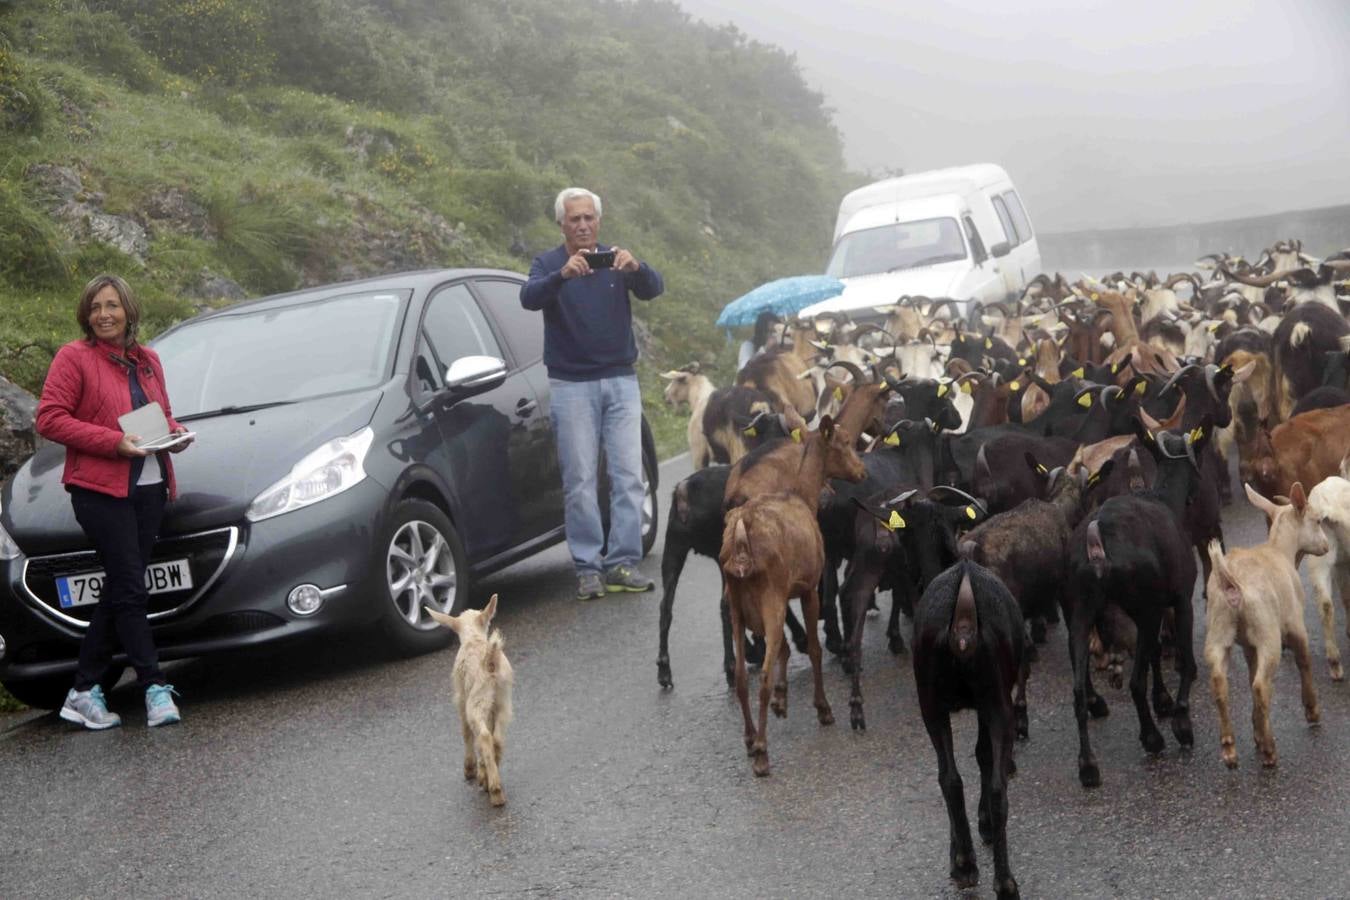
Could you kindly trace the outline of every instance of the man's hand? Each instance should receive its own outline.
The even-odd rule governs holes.
[[[638,271],[640,264],[632,254],[625,249],[615,248],[616,253],[614,267],[619,270],[625,272],[634,272]]]
[[[142,449],[137,446],[140,440],[139,436],[131,434],[124,434],[116,447],[116,451],[119,455],[132,458],[148,456],[148,452]]]
[[[592,271],[587,260],[585,251],[579,251],[570,257],[561,270],[561,274],[564,279],[569,279],[582,276],[589,275]]]
[[[174,447],[169,448],[169,452],[174,453],[182,452],[194,442],[195,438],[189,438]],[[186,427],[180,426],[173,430],[172,434],[182,434],[189,430]]]

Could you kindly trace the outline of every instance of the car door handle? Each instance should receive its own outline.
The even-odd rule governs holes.
[[[521,398],[517,403],[515,409],[517,415],[523,418],[532,415],[538,408],[537,401],[527,398]]]

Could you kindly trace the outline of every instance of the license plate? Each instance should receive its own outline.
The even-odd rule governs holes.
[[[61,608],[68,608],[97,603],[101,597],[105,581],[105,572],[97,571],[78,575],[55,578]],[[145,581],[148,592],[154,594],[190,589],[193,585],[188,559],[154,562],[147,567]]]

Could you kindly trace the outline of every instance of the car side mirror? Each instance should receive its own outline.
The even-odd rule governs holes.
[[[991,255],[995,258],[1002,258],[1007,256],[1011,251],[1011,246],[1009,242],[1005,241],[1001,241],[993,245],[990,249]]]
[[[472,355],[455,360],[448,368],[445,379],[446,387],[458,397],[468,396],[480,393],[498,386],[504,381],[507,374],[506,364],[496,357],[481,355]]]

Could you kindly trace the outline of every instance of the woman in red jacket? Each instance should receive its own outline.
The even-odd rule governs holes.
[[[75,516],[97,553],[105,572],[103,591],[82,642],[75,681],[60,712],[61,718],[94,730],[119,726],[121,717],[109,711],[100,686],[119,642],[145,691],[148,725],[156,726],[181,720],[170,687],[161,671],[148,617],[148,596],[144,576],[166,503],[176,492],[169,452],[185,450],[190,438],[167,452],[150,453],[138,447],[138,435],[122,433],[118,417],[150,402],[159,402],[175,434],[187,430],[173,420],[158,354],[136,342],[140,310],[125,280],[106,273],[91,280],[83,290],[75,316],[85,336],[60,348],[48,372],[36,417],[36,429],[42,436],[67,448],[62,480],[70,494]]]

